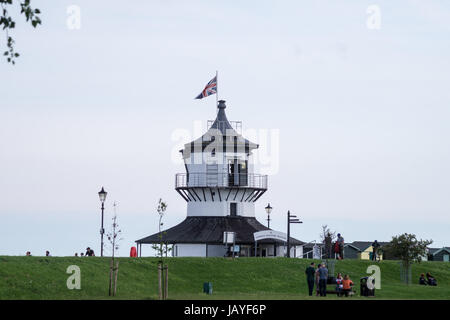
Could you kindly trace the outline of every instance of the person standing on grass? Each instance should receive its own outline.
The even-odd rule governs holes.
[[[319,291],[319,281],[320,277],[319,275],[319,271],[322,265],[320,264],[319,264],[317,269],[316,270],[315,275],[316,291],[316,296],[319,296],[320,292]]]
[[[343,257],[344,247],[344,239],[339,232],[337,235],[338,239],[337,240],[339,247],[339,260],[341,260],[345,257]]]
[[[376,239],[372,244],[373,253],[372,258],[373,261],[376,261],[376,259],[379,247],[380,247],[380,245],[377,241]]]
[[[308,290],[309,296],[312,296],[313,291],[314,287],[315,277],[316,271],[314,267],[315,265],[313,261],[306,269],[305,272],[307,279]]]
[[[321,267],[320,269],[319,267],[319,290],[320,296],[326,296],[326,288],[328,276],[328,269],[327,269],[325,264],[323,263]]]

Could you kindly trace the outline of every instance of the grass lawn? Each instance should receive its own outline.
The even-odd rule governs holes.
[[[289,300],[302,299],[324,299],[308,296],[304,270],[312,260],[304,259],[270,258],[238,258],[234,260],[222,258],[165,258],[169,268],[169,298],[188,300],[215,299],[235,300],[244,299],[258,300],[271,299]],[[108,292],[109,258],[93,257],[24,257],[0,256],[0,299],[109,299]],[[397,261],[385,261],[377,263],[381,270],[381,289],[376,291],[376,298],[359,297],[359,279],[366,275],[367,268],[373,262],[358,260],[336,261],[335,272],[347,273],[355,283],[357,295],[350,298],[339,298],[329,295],[327,299],[450,299],[450,264],[445,262],[424,262],[414,265],[412,270],[413,284],[408,286],[400,282],[400,268]],[[113,299],[157,299],[157,258],[120,258],[117,296]],[[69,265],[78,265],[81,270],[81,290],[67,290],[66,281],[70,275],[65,272]],[[416,284],[420,273],[431,272],[437,279],[438,287],[420,286]],[[202,293],[204,282],[213,282],[213,295],[208,295]]]

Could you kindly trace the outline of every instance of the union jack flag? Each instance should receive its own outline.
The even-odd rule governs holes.
[[[217,93],[217,76],[215,76],[212,80],[208,82],[208,83],[204,89],[195,99],[201,99]]]

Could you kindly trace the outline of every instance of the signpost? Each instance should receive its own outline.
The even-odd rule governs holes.
[[[290,258],[290,224],[293,223],[304,223],[298,219],[297,216],[293,215],[290,214],[290,211],[288,211],[287,220],[287,257]]]

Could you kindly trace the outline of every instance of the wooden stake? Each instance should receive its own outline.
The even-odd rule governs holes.
[[[162,294],[162,266],[160,263],[158,266],[158,289],[159,299],[161,300],[163,299]]]
[[[113,295],[115,296],[116,295],[117,283],[118,275],[119,265],[119,261],[117,261],[116,265],[115,274],[114,287],[114,291]]]
[[[109,296],[111,296],[112,291],[112,287],[113,271],[113,262],[111,259],[110,264],[110,268],[109,285]]]
[[[168,266],[165,266],[165,275],[164,292],[164,299],[167,299],[168,297]]]

